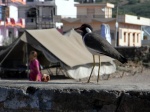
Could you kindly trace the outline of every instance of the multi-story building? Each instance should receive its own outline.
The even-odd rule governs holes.
[[[150,19],[148,18],[141,17],[137,16],[130,15],[124,14],[126,15],[119,15],[117,19],[118,23],[119,23],[118,28],[118,36],[117,38],[118,46],[124,46],[135,47],[139,47],[143,44],[141,42],[143,38],[143,32],[141,28],[143,26],[150,26]]]
[[[19,12],[19,16],[25,18],[26,22],[26,28],[24,29],[37,29],[46,28],[50,28],[54,26],[54,22],[53,18],[55,14],[55,5],[53,1],[51,0],[44,0],[46,1],[41,0],[37,1],[38,0],[27,0],[27,5],[25,6],[21,6],[19,7],[20,11]]]
[[[61,20],[61,18],[72,17],[76,17],[76,7],[73,5],[75,4],[74,0],[27,0],[27,4],[28,5],[19,7],[20,8],[19,15],[20,16],[24,18],[26,18],[26,29],[42,29],[56,27],[60,25],[62,25]]]
[[[85,3],[81,4],[75,4],[75,5],[77,8],[77,18],[63,18],[62,21],[64,25],[64,26],[63,30],[65,31],[71,28],[77,27],[83,23],[88,23],[92,25],[94,29],[95,30],[99,30],[100,28],[101,23],[104,23],[114,21],[117,19],[113,18],[112,17],[112,8],[114,8],[114,5],[109,3],[96,4],[90,3]]]
[[[21,6],[26,4],[26,1],[24,0],[2,0],[0,3],[0,43],[1,47],[3,45],[3,41],[9,40],[13,40],[13,38],[18,37],[18,29],[26,27],[25,26],[25,19],[23,18],[19,18],[18,13],[18,6]]]
[[[63,30],[66,31],[72,28],[79,27],[81,24],[86,23],[90,24],[93,28],[94,31],[99,33],[100,35],[101,25],[104,24],[108,24],[110,27],[110,31],[111,35],[112,45],[117,46],[122,46],[131,47],[135,46],[136,47],[140,47],[141,45],[141,39],[143,38],[142,35],[141,26],[150,26],[150,19],[148,18],[141,17],[130,15],[124,14],[126,15],[118,15],[117,18],[113,18],[112,15],[112,9],[114,8],[114,4],[108,3],[86,3],[81,3],[83,4],[78,4],[74,5],[77,7],[77,18],[68,18],[62,19],[63,25]],[[116,24],[117,23],[119,24]]]

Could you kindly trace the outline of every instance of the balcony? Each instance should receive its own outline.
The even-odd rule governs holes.
[[[77,18],[104,18],[104,15],[77,15]]]
[[[25,5],[26,4],[26,0],[10,0],[14,3],[19,3]]]
[[[0,4],[4,5],[12,3],[21,5],[25,5],[26,4],[26,0],[0,0]]]
[[[16,27],[25,28],[25,19],[21,18],[19,18],[18,21],[17,20],[15,25]]]
[[[50,17],[37,17],[39,18],[33,17],[29,17],[27,18],[26,19],[26,28],[30,29],[33,28],[50,28],[54,27],[54,23],[52,18]]]
[[[6,18],[5,25],[6,26],[10,27],[14,27],[25,28],[25,19],[19,18],[18,21],[16,21],[12,18]]]
[[[12,18],[6,18],[5,25],[6,26],[12,27],[15,26],[15,20]]]
[[[100,14],[102,15],[77,15],[77,18],[92,18],[90,19],[97,18],[95,19],[104,18],[113,18],[108,14],[109,15],[105,14]]]

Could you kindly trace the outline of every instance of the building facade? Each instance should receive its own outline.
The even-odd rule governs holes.
[[[3,0],[5,1],[1,1],[0,6],[0,43],[1,47],[4,43],[12,43],[7,41],[13,41],[13,39],[18,37],[18,31],[20,28],[24,28],[25,26],[25,19],[23,18],[19,18],[18,13],[18,6],[22,6],[26,4],[26,1],[24,0],[5,0],[7,1]]]
[[[32,0],[27,0],[27,5],[25,6],[20,6],[19,9],[20,9],[19,12],[19,16],[25,18],[26,22],[26,26],[25,29],[40,29],[44,28],[44,29],[53,27],[54,25],[53,16],[54,18],[55,12],[55,6],[53,1],[44,1],[46,2],[42,1]],[[22,30],[24,30],[23,28]]]
[[[92,25],[94,30],[98,30],[100,29],[100,25],[103,23],[108,23],[106,22],[113,24],[111,23],[115,21],[115,18],[112,18],[112,10],[114,7],[114,5],[109,3],[98,4],[97,2],[97,4],[89,3],[85,3],[81,4],[75,4],[75,5],[77,8],[77,18],[63,18],[62,21],[64,25],[64,26],[63,30],[65,31],[78,26],[79,25],[81,25],[83,23],[87,23]],[[116,30],[112,27],[111,29],[114,30]]]
[[[137,16],[130,15],[124,14],[126,15],[122,15],[118,16],[118,17],[117,21],[119,22],[118,33],[119,31],[118,40],[118,45],[121,46],[139,47],[142,45],[141,40],[142,42],[143,36],[143,32],[141,28],[143,26],[150,26],[150,19],[148,18],[141,17]]]
[[[21,6],[20,9],[21,9],[19,13],[20,16],[26,18],[26,29],[44,29],[56,27],[60,27],[62,25],[61,20],[61,18],[76,17],[76,7],[73,5],[75,4],[74,0],[27,0],[27,5],[25,6]]]
[[[143,37],[142,33],[141,26],[150,26],[150,19],[131,15],[126,15],[128,14],[122,15],[118,15],[117,20],[116,18],[112,18],[112,10],[114,7],[114,5],[110,3],[95,4],[93,3],[85,3],[81,4],[77,4],[75,5],[77,8],[77,18],[71,19],[72,18],[62,19],[62,21],[64,26],[63,29],[65,31],[70,30],[68,29],[79,27],[81,24],[86,23],[90,24],[93,28],[94,31],[99,33],[100,35],[101,25],[103,24],[107,24],[110,26],[110,30],[112,43],[113,46],[128,47],[140,47],[141,45],[141,41]],[[117,27],[116,25],[117,22]]]

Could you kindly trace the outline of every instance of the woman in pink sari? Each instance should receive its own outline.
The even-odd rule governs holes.
[[[41,81],[42,77],[42,75],[40,71],[40,67],[39,69],[40,66],[39,61],[37,59],[37,52],[35,51],[31,51],[30,54],[29,58],[30,62],[30,66],[29,64],[30,68],[29,79],[31,81]]]

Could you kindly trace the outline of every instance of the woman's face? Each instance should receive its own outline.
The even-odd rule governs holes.
[[[30,60],[33,60],[34,59],[34,55],[32,54],[30,54],[29,57]]]
[[[31,60],[38,58],[37,57],[37,52],[34,51],[30,53],[29,58]]]

